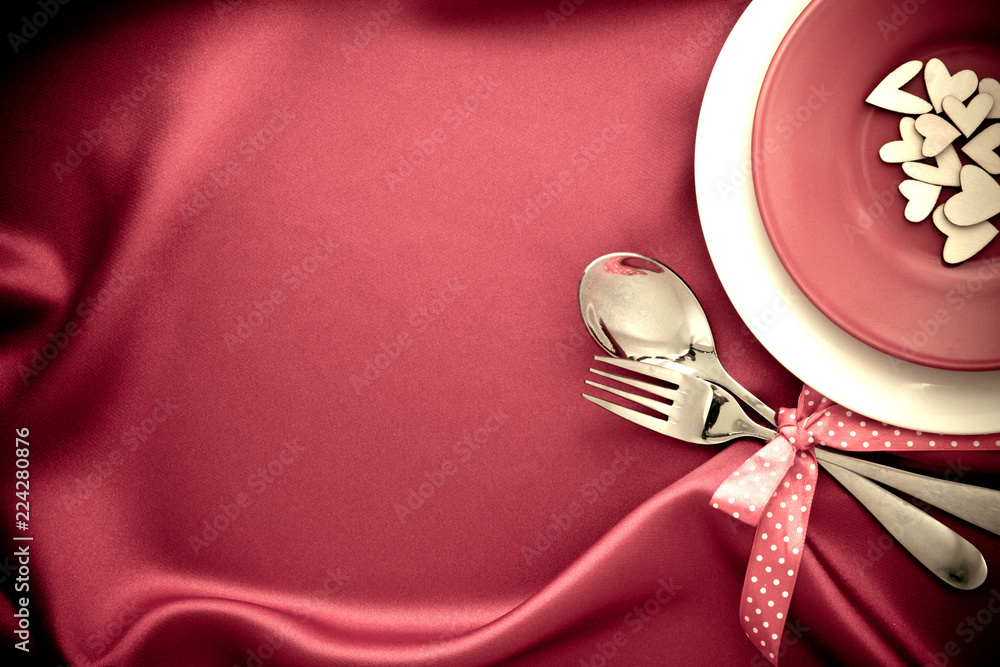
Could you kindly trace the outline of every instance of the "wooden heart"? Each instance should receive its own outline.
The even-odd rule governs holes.
[[[992,78],[987,78],[980,81],[979,88],[979,93],[987,93],[993,98],[994,102],[993,108],[987,116],[988,119],[1000,119],[1000,82]]]
[[[902,116],[899,124],[901,140],[887,143],[880,148],[879,154],[881,159],[887,163],[901,163],[919,160],[923,158],[922,149],[924,138],[915,128],[915,120],[910,116]]]
[[[970,226],[989,219],[1000,212],[1000,185],[994,177],[976,165],[966,165],[961,168],[960,178],[962,190],[948,199],[944,206],[944,212],[948,220],[957,226]]]
[[[900,90],[901,87],[913,79],[921,70],[923,63],[918,60],[912,60],[900,66],[884,78],[866,98],[866,102],[878,107],[905,114],[917,115],[930,112],[933,107],[929,102],[913,94]]]
[[[942,187],[916,180],[905,180],[899,184],[899,190],[908,201],[904,210],[904,215],[910,222],[919,222],[927,218],[935,206]]]
[[[942,60],[933,58],[928,61],[924,70],[924,78],[927,91],[934,109],[939,114],[942,110],[942,104],[945,97],[953,96],[964,102],[977,90],[978,82],[978,76],[972,71],[967,69],[951,75]]]
[[[998,234],[997,228],[990,221],[985,221],[969,226],[958,226],[949,221],[944,212],[944,206],[939,206],[933,213],[932,219],[935,227],[947,237],[943,250],[943,258],[946,263],[957,264],[966,261],[975,255],[988,245]]]
[[[961,132],[942,117],[928,113],[918,117],[915,122],[915,129],[925,138],[922,145],[922,156],[927,157],[934,157],[960,136]]]
[[[960,173],[963,165],[953,145],[949,145],[935,157],[937,167],[921,162],[907,162],[902,165],[903,171],[911,178],[931,184],[956,187],[960,186]]]
[[[994,101],[993,97],[987,93],[979,93],[967,105],[953,96],[946,96],[942,103],[944,111],[951,119],[954,125],[967,137],[971,137],[992,110]]]
[[[1000,174],[1000,156],[996,151],[1000,144],[1000,124],[992,124],[962,146],[962,151],[987,172],[994,175]]]

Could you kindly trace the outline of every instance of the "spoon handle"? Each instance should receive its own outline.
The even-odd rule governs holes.
[[[928,503],[972,524],[991,532],[1000,535],[1000,491],[972,485],[943,480],[847,456],[817,447],[815,453],[818,460],[828,462],[861,476],[878,482]],[[728,390],[742,400],[773,425],[775,421],[775,411],[754,396],[727,373],[720,363],[706,363],[697,369],[703,378]],[[758,432],[747,433],[754,437],[761,437]],[[717,360],[715,356],[702,358]]]
[[[720,386],[727,390],[745,403],[772,426],[776,426],[776,412],[746,389],[725,370],[717,356],[713,354],[711,356],[705,355],[699,357],[697,368],[702,378]]]
[[[873,482],[831,463],[820,461],[824,469],[861,502],[876,519],[888,530],[890,534],[920,562],[942,580],[952,586],[964,590],[974,589],[986,581],[987,567],[983,557],[976,547],[946,526],[909,503],[886,491]]]
[[[758,399],[741,385],[730,377],[729,380],[732,383],[730,388],[732,393],[742,400],[751,408],[772,425],[776,424],[776,412]]]
[[[815,455],[820,461],[834,464],[924,501],[972,524],[991,532],[1000,535],[1000,491],[982,487],[934,478],[861,459],[850,457],[815,447]]]
[[[853,473],[878,482],[925,502],[992,533],[1000,535],[1000,491],[983,487],[943,480],[848,456],[817,447],[814,451],[818,460],[834,464]],[[725,381],[733,383],[728,388],[763,417],[771,422],[775,413],[731,378]],[[724,369],[720,369],[724,375],[728,376]]]

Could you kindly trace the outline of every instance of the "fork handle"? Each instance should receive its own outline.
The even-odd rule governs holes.
[[[984,558],[977,548],[952,530],[932,517],[871,481],[831,463],[820,461],[822,467],[863,504],[870,513],[887,529],[889,533],[921,563],[946,583],[958,589],[969,590],[976,588],[986,580],[987,568]]]
[[[972,524],[991,532],[1000,535],[1000,491],[992,489],[935,478],[836,453],[816,447],[814,451],[818,460],[831,463],[924,501]]]

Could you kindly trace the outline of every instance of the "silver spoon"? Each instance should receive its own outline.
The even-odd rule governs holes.
[[[630,253],[613,253],[594,260],[584,272],[579,285],[580,310],[587,328],[601,347],[614,356],[636,360],[678,362],[703,379],[722,387],[741,398],[771,425],[775,426],[775,412],[737,383],[724,369],[719,361],[707,319],[696,297],[684,281],[666,266],[651,258]],[[1000,491],[930,477],[817,448],[817,458],[911,495],[1000,536]]]
[[[613,253],[594,260],[584,271],[578,290],[580,311],[586,326],[599,345],[612,355],[637,360],[648,358],[662,358],[680,362],[697,371],[700,377],[725,388],[743,401],[772,425],[776,423],[775,412],[738,383],[726,372],[718,358],[707,318],[697,298],[683,280],[663,264],[645,256],[629,253]]]
[[[585,270],[579,285],[580,312],[588,329],[601,347],[614,356],[639,360],[664,359],[682,364],[703,378],[735,393],[771,424],[775,425],[775,413],[728,375],[719,362],[708,321],[696,297],[682,280],[667,267],[651,258],[630,253],[615,253],[595,259]],[[897,498],[876,484],[862,484],[858,476],[866,476],[941,506],[957,516],[996,532],[1000,527],[995,516],[983,516],[978,504],[970,502],[969,493],[991,492],[987,489],[934,479],[817,449],[821,465],[857,497],[863,486],[866,491],[860,501],[893,535],[919,519],[922,511],[908,503],[899,503]],[[966,581],[960,588],[973,588],[983,582]],[[985,560],[975,579],[985,579]],[[898,511],[886,513],[886,505],[891,505]],[[832,462],[843,458],[842,467]],[[996,499],[991,499],[993,508],[997,507]]]

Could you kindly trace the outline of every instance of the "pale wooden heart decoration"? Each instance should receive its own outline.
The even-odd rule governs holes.
[[[903,116],[899,124],[901,140],[887,143],[880,148],[879,154],[881,159],[887,163],[899,163],[915,161],[923,158],[922,149],[924,138],[915,128],[915,119],[909,116]]]
[[[947,237],[943,251],[943,258],[946,263],[957,264],[966,261],[987,246],[999,234],[997,229],[990,221],[985,221],[969,226],[958,226],[949,221],[944,212],[944,206],[940,206],[935,209],[932,218],[934,226]]]
[[[963,165],[953,145],[949,145],[935,157],[937,167],[921,162],[907,162],[902,165],[903,171],[911,178],[931,184],[956,187],[960,186],[960,172]]]
[[[904,217],[911,222],[920,222],[928,217],[936,204],[942,187],[916,180],[904,180],[898,185],[899,190],[908,201],[904,211]]]
[[[910,222],[920,222],[932,215],[934,226],[946,236],[942,254],[946,264],[958,264],[971,258],[992,242],[1000,232],[991,219],[1000,214],[1000,183],[993,175],[1000,175],[1000,123],[986,123],[987,119],[1000,119],[1000,81],[994,78],[981,79],[968,68],[952,75],[940,59],[932,57],[926,64],[914,59],[898,67],[881,81],[869,95],[865,102],[905,115],[899,121],[899,140],[882,144],[878,155],[885,163],[899,163],[908,178],[897,186],[906,200],[904,215]],[[922,69],[929,100],[902,91]],[[961,189],[938,207],[943,187],[955,187]],[[957,149],[962,150],[975,164],[963,165]],[[934,158],[933,166],[927,158]]]
[[[944,112],[950,117],[956,127],[967,137],[971,137],[993,108],[994,100],[992,96],[987,93],[979,93],[966,105],[953,96],[946,96],[942,103]]]
[[[911,114],[916,115],[930,112],[933,107],[929,102],[913,94],[900,90],[901,87],[913,79],[921,70],[923,63],[917,59],[901,65],[883,79],[867,97],[866,102],[878,107],[905,114]]]
[[[961,135],[961,132],[942,117],[928,113],[918,117],[915,122],[915,129],[925,138],[922,147],[922,156],[927,157],[934,157]]]
[[[942,61],[937,58],[933,58],[928,61],[924,70],[924,78],[927,91],[934,109],[939,114],[942,110],[942,104],[945,97],[953,96],[963,102],[976,92],[978,84],[978,76],[972,71],[967,69],[951,75]]]
[[[966,165],[961,168],[960,178],[962,190],[948,199],[944,206],[944,213],[949,221],[958,226],[970,226],[989,219],[1000,212],[1000,184],[983,169],[975,165]]]
[[[987,116],[988,119],[1000,119],[1000,82],[992,78],[987,78],[980,81],[979,88],[979,93],[987,93],[993,98],[994,102],[993,108]]]
[[[996,151],[1000,144],[1000,124],[992,124],[970,140],[962,147],[962,151],[987,172],[994,175],[1000,174],[1000,156]]]

